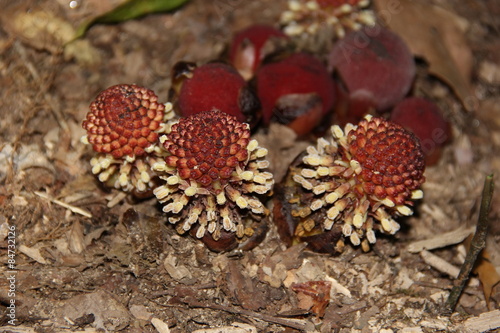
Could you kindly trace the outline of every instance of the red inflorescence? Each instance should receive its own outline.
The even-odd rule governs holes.
[[[355,190],[370,196],[376,196],[379,200],[388,199],[396,205],[410,204],[411,193],[420,187],[424,180],[423,172],[425,168],[424,156],[417,139],[413,134],[394,123],[386,121],[381,118],[373,118],[369,121],[365,119],[360,122],[357,128],[348,134],[349,153],[352,159],[360,163],[362,170],[358,176],[359,184]]]
[[[337,125],[332,126],[332,136],[329,141],[323,138],[318,139],[316,147],[310,146],[302,160],[301,168],[293,176],[293,180],[301,185],[303,190],[311,191],[310,195],[303,195],[304,200],[292,215],[299,220],[296,235],[307,234],[317,223],[321,223],[325,231],[330,231],[334,226],[355,245],[362,245],[365,250],[376,241],[375,230],[395,234],[401,226],[392,218],[401,215],[408,216],[412,214],[413,200],[424,197],[420,187],[426,179],[423,174],[425,167],[424,156],[418,140],[414,135],[400,126],[384,119],[367,116],[358,125],[346,124],[344,131]]]
[[[145,154],[145,149],[157,142],[159,134],[155,132],[159,128],[163,118],[165,107],[163,103],[158,103],[158,99],[154,92],[148,89],[134,85],[121,84],[113,86],[101,92],[91,104],[89,112],[82,125],[87,132],[88,141],[93,145],[94,152],[109,154],[118,159],[127,156],[141,156]]]
[[[169,166],[177,168],[180,178],[194,180],[203,186],[207,187],[217,180],[223,182],[228,180],[237,166],[246,162],[248,158],[248,152],[246,148],[249,142],[250,132],[246,124],[238,122],[236,118],[219,111],[206,111],[187,118],[181,118],[178,123],[173,125],[167,139],[164,143],[165,148],[171,155],[166,158],[166,162]]]

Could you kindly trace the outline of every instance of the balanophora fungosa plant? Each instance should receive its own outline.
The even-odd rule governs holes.
[[[376,231],[392,235],[398,231],[400,227],[394,217],[412,215],[413,201],[424,197],[420,187],[424,181],[425,160],[419,141],[413,134],[397,124],[378,118],[368,116],[357,125],[347,124],[344,129],[336,125],[331,128],[331,136],[318,139],[316,145],[309,146],[306,150],[290,168],[288,175],[278,189],[274,207],[274,212],[279,231],[283,238],[290,243],[297,241],[308,241],[313,249],[326,252],[341,252],[346,237],[354,245],[362,245],[364,250],[368,250],[376,241]]]

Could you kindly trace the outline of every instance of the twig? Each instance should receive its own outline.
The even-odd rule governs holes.
[[[40,197],[50,201],[58,205],[70,210],[72,212],[92,219],[92,215],[87,211],[78,207],[71,205],[57,199],[52,198],[48,195],[45,193],[37,191],[34,191],[34,195],[35,194]]]
[[[299,319],[291,319],[283,318],[261,313],[249,310],[232,307],[228,307],[223,305],[217,304],[204,304],[200,302],[192,300],[186,302],[190,307],[199,308],[206,308],[228,312],[233,314],[237,314],[262,320],[264,321],[273,323],[304,331],[304,330],[308,329],[309,323],[308,321]]]
[[[471,244],[464,263],[461,268],[459,275],[455,281],[446,303],[446,310],[449,314],[454,311],[459,298],[464,288],[466,283],[480,253],[486,247],[486,238],[489,221],[488,214],[489,213],[494,189],[493,173],[485,178],[482,194],[481,203],[476,231],[471,242]]]

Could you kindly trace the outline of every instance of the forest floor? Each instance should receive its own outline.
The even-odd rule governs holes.
[[[453,314],[444,312],[444,305],[466,252],[463,241],[476,225],[484,179],[493,172],[497,178],[500,170],[500,5],[495,1],[424,0],[424,9],[435,5],[460,18],[462,30],[458,33],[467,43],[463,52],[471,55],[466,82],[470,97],[454,93],[456,86],[431,72],[441,65],[420,59],[414,92],[437,102],[452,125],[453,138],[437,164],[426,169],[425,198],[416,206],[416,215],[401,221],[402,229],[393,237],[381,237],[369,253],[348,245],[340,256],[313,253],[300,244],[287,249],[272,225],[265,240],[253,250],[245,252],[214,253],[192,237],[178,235],[165,218],[155,199],[136,201],[116,190],[103,187],[90,172],[91,149],[79,141],[84,132],[80,125],[97,93],[117,83],[133,83],[153,89],[164,103],[170,87],[170,69],[179,60],[203,63],[221,57],[233,33],[253,23],[275,24],[287,1],[193,0],[171,13],[157,14],[113,25],[96,25],[72,48],[63,49],[61,43],[85,19],[112,9],[117,1],[28,0],[23,2],[0,0],[0,257],[0,308],[0,331],[23,332],[117,331],[128,332],[216,332],[278,332],[482,332],[499,327],[500,289],[496,279],[500,270],[500,195],[494,194],[486,249],[490,264],[470,279]],[[281,175],[295,154],[311,142],[296,141],[292,147],[268,148],[273,170]],[[305,283],[324,280],[331,288],[327,294],[310,297],[291,287],[295,283]],[[434,249],[428,247],[436,238],[445,241]],[[7,251],[15,238],[15,257]],[[266,131],[256,133],[265,143]],[[431,14],[422,12],[415,17],[426,17]],[[14,267],[9,267],[9,259],[16,261]],[[417,241],[428,241],[422,248]],[[451,240],[443,237],[452,232]]]

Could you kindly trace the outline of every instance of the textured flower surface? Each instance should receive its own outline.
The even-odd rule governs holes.
[[[323,28],[331,28],[334,34],[340,38],[344,36],[346,30],[357,30],[364,26],[371,26],[375,24],[375,17],[373,12],[367,9],[370,3],[369,0],[289,0],[288,5],[288,10],[282,13],[281,22],[284,26],[284,31],[288,36],[313,35]]]
[[[169,155],[160,163],[155,164],[153,168],[158,171],[165,184],[155,189],[154,193],[161,203],[165,204],[163,211],[169,214],[168,222],[178,224],[178,232],[182,233],[188,231],[196,224],[196,237],[201,238],[208,232],[217,241],[222,231],[234,232],[238,238],[252,235],[253,231],[248,222],[259,221],[268,216],[268,211],[259,197],[270,191],[274,182],[271,173],[261,170],[268,167],[269,163],[264,158],[268,151],[258,146],[257,141],[250,139],[249,124],[239,122],[236,118],[218,110],[212,110],[199,113],[179,120],[160,139]]]
[[[418,140],[413,134],[398,125],[380,118],[368,116],[357,125],[347,124],[344,130],[336,125],[332,127],[332,137],[328,140],[321,138],[317,141],[317,145],[308,147],[307,153],[303,158],[299,173],[292,178],[311,194],[301,208],[292,214],[309,222],[310,228],[314,226],[309,218],[313,215],[319,216],[325,230],[330,230],[335,223],[342,223],[342,232],[345,237],[349,237],[352,244],[359,245],[364,237],[369,243],[376,243],[375,230],[379,229],[383,232],[393,234],[397,232],[400,226],[392,217],[400,215],[408,216],[412,214],[413,200],[423,198],[423,193],[419,188],[425,180],[423,175],[425,167],[424,156]],[[303,232],[305,223],[297,232]]]
[[[110,87],[100,93],[90,105],[90,110],[82,124],[83,128],[87,131],[87,135],[82,138],[82,142],[92,145],[93,149],[98,154],[91,160],[92,172],[99,175],[99,180],[103,182],[110,182],[114,186],[128,191],[132,190],[145,191],[152,177],[151,165],[162,153],[158,143],[159,133],[165,130],[166,122],[174,116],[171,105],[159,103],[158,98],[152,90],[135,85],[120,84]]]

